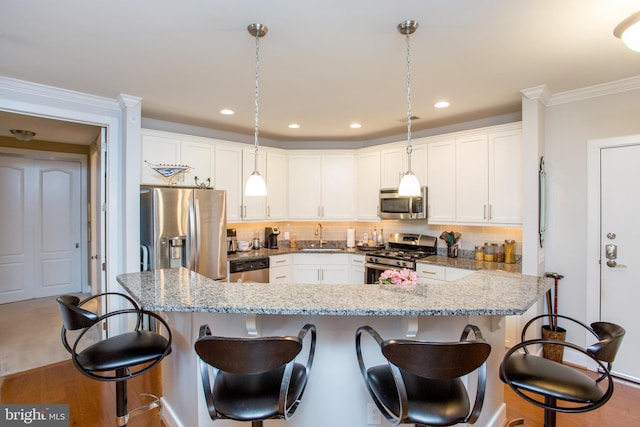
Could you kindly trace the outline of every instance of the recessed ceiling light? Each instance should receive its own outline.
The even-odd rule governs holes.
[[[288,125],[288,128],[292,129],[296,129],[300,128],[300,125],[295,123],[293,123]]]
[[[236,113],[233,110],[229,109],[223,109],[219,111],[221,112],[220,113],[224,115],[232,115]]]
[[[349,125],[350,127],[350,128],[354,129],[358,129],[362,127],[363,126],[359,123],[353,123]]]
[[[447,101],[440,101],[434,104],[435,109],[436,108],[446,108],[450,106],[450,103]]]

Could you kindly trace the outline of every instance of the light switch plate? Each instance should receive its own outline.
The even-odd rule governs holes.
[[[290,238],[289,232],[287,231],[285,231],[284,234],[284,238],[285,240],[289,240]]]

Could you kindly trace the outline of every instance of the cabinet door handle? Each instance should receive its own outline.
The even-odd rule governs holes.
[[[485,204],[483,209],[484,209],[483,215],[483,219],[485,219],[486,221],[487,217],[487,205]]]
[[[489,218],[487,219],[491,220],[492,218],[492,206],[493,205],[489,204],[489,216],[488,214]]]
[[[436,275],[436,272],[430,271],[423,271],[425,270],[421,271],[421,273],[433,275]]]
[[[271,205],[267,206],[267,217],[270,217],[270,206]]]
[[[275,261],[275,263],[284,263],[288,261],[286,260],[279,260]]]
[[[274,278],[279,279],[283,279],[287,277],[286,275],[282,276],[277,276]]]

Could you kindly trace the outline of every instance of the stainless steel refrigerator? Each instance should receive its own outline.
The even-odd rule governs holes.
[[[140,202],[141,221],[140,225],[141,257],[141,270],[158,269],[183,266],[213,279],[222,280],[227,277],[226,202],[226,191],[208,189],[141,187]]]

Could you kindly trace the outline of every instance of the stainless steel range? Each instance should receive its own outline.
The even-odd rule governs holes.
[[[381,273],[386,270],[391,269],[399,270],[405,268],[412,270],[416,270],[416,261],[429,255],[435,255],[437,251],[437,237],[414,234],[404,234],[396,233],[391,235],[388,241],[388,249],[372,252],[366,255],[365,260],[365,283],[372,284],[377,282]]]

